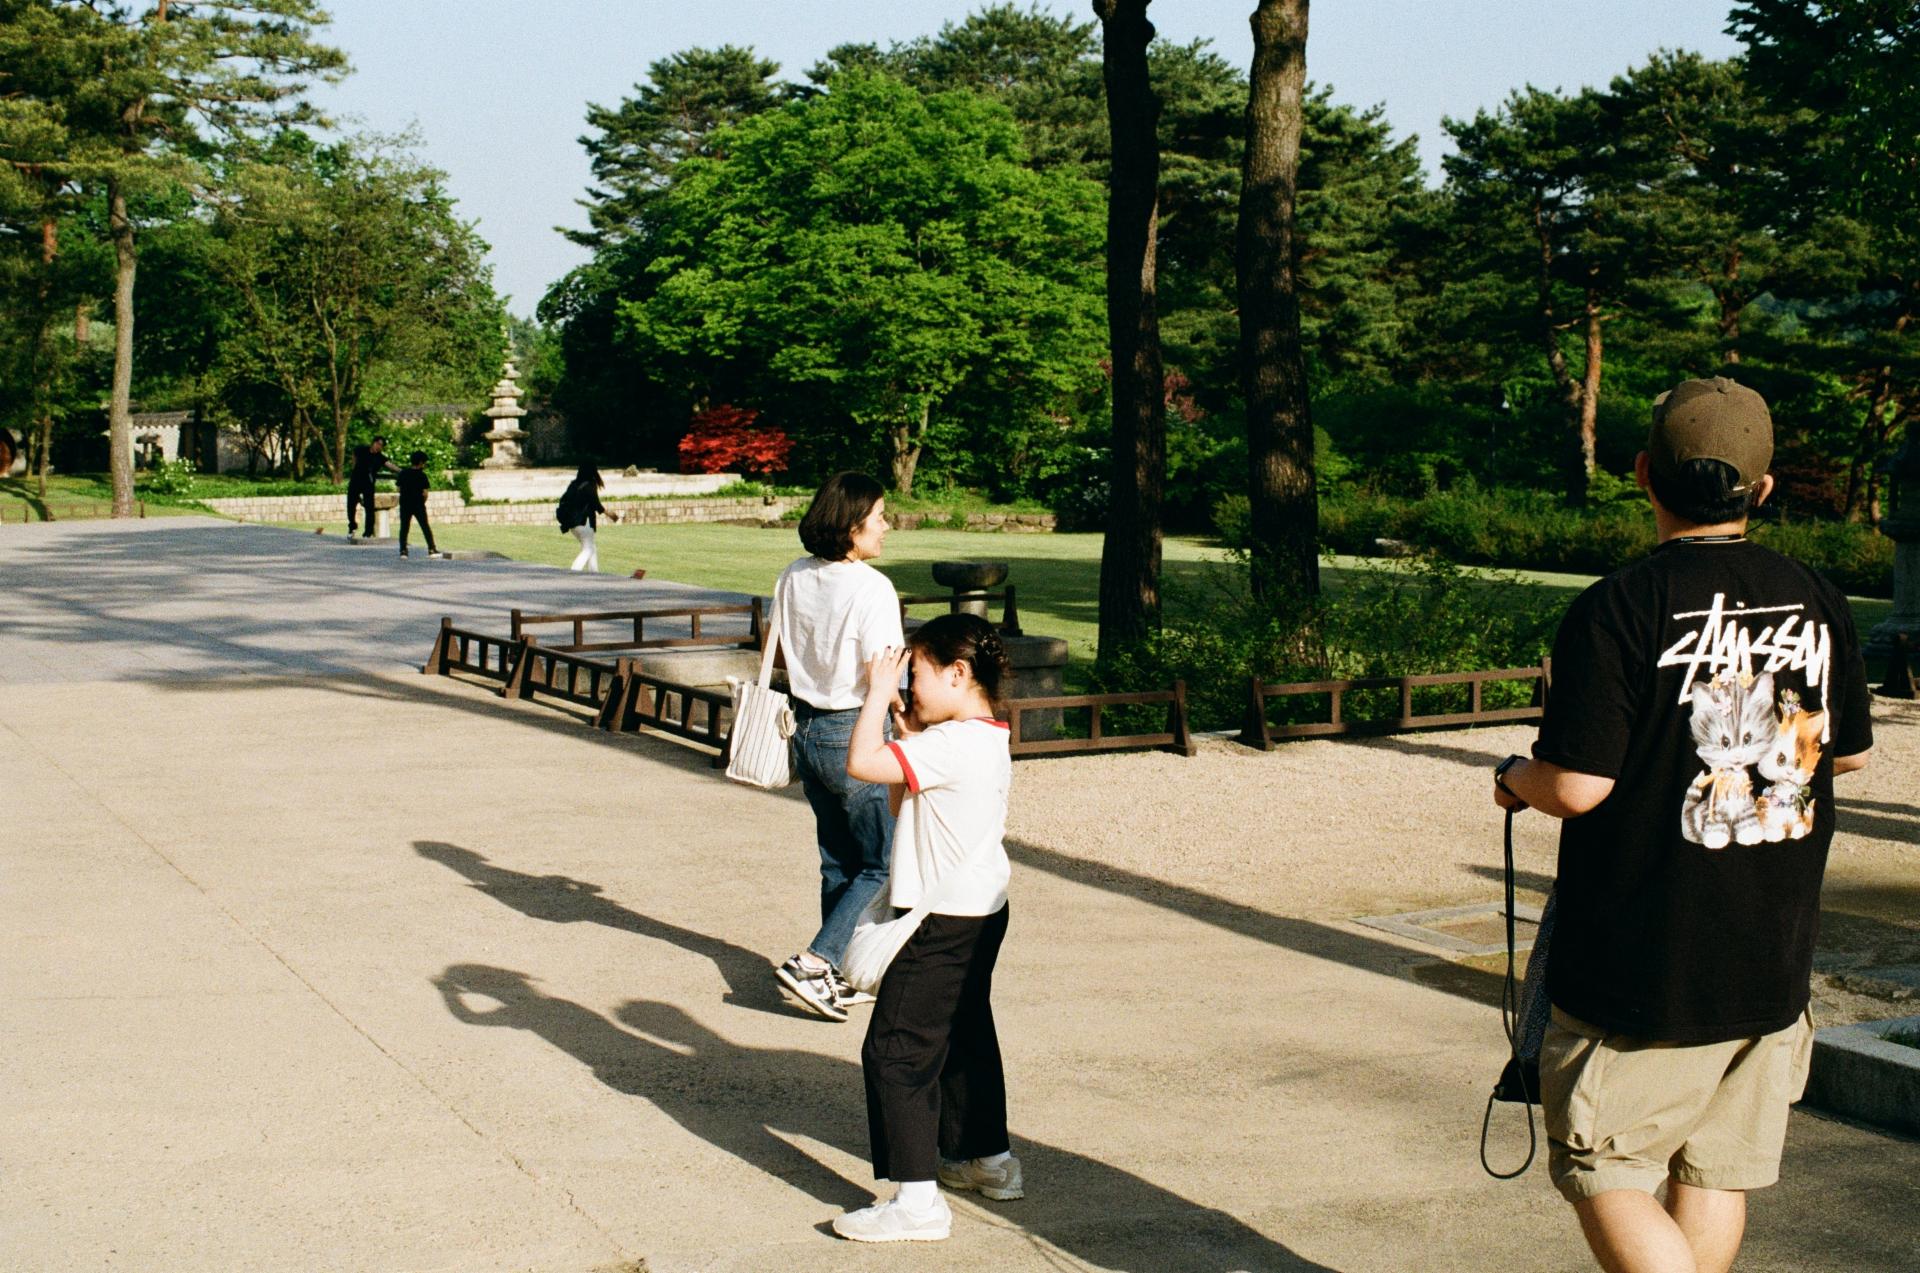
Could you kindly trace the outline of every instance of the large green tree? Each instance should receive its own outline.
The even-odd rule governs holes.
[[[358,137],[323,146],[297,131],[281,134],[262,155],[234,168],[228,180],[234,196],[222,206],[216,269],[242,303],[241,321],[223,335],[214,375],[229,401],[259,402],[263,387],[278,395],[291,425],[290,460],[302,472],[312,444],[319,440],[331,480],[342,480],[350,427],[367,410],[391,405],[405,390],[435,396],[476,397],[499,366],[506,317],[484,262],[485,244],[456,214],[439,172],[416,160],[402,141]]]
[[[1913,87],[1920,82],[1920,6],[1909,0],[1825,0],[1812,4],[1775,0],[1745,0],[1733,8],[1728,29],[1745,44],[1748,72],[1755,87],[1791,125],[1784,134],[1796,199],[1829,219],[1825,225],[1803,218],[1787,232],[1833,240],[1836,220],[1859,228],[1852,288],[1828,301],[1823,345],[1855,388],[1863,409],[1848,466],[1845,500],[1848,515],[1878,519],[1877,463],[1920,407],[1920,221],[1920,118],[1913,109]]]
[[[663,204],[650,293],[622,304],[627,340],[663,377],[686,376],[696,397],[744,387],[790,403],[805,398],[848,433],[849,453],[882,460],[897,491],[910,494],[934,421],[963,394],[995,381],[1017,381],[1028,410],[1045,411],[1095,376],[1097,295],[1090,283],[1099,243],[1096,188],[1069,173],[1046,178],[1023,165],[1019,131],[1006,111],[969,92],[923,96],[891,77],[853,71],[831,81],[826,93],[744,121],[727,132],[719,154],[683,162]]]
[[[140,230],[133,208],[141,195],[172,184],[196,182],[209,149],[255,136],[263,128],[312,114],[299,95],[316,78],[336,77],[346,70],[344,55],[316,40],[313,32],[327,18],[316,0],[161,0],[135,5],[101,4],[94,0],[39,0],[39,9],[64,10],[74,20],[64,34],[88,70],[77,89],[57,104],[72,132],[71,163],[104,192],[115,263],[113,310],[115,344],[109,408],[110,452],[115,516],[132,513],[132,441],[130,420],[135,326],[135,288]]]
[[[592,131],[578,139],[588,154],[595,185],[581,202],[588,212],[589,230],[565,232],[571,240],[595,249],[642,231],[649,205],[667,191],[677,166],[687,158],[712,153],[711,140],[719,129],[773,107],[783,94],[774,80],[779,65],[758,57],[749,49],[728,45],[713,49],[694,48],[656,60],[648,67],[648,78],[612,108],[589,103],[586,119]]]

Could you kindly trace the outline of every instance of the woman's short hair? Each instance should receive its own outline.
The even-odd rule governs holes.
[[[799,533],[803,546],[812,556],[831,561],[846,559],[852,553],[854,531],[868,516],[884,495],[884,490],[878,481],[864,473],[843,471],[827,479],[815,494],[800,523]]]

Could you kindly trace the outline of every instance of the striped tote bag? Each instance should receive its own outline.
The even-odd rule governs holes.
[[[777,603],[771,610],[768,633],[757,683],[729,677],[733,700],[733,721],[729,739],[728,779],[766,789],[781,789],[794,781],[790,741],[797,727],[789,696],[771,688],[770,681],[779,635]]]

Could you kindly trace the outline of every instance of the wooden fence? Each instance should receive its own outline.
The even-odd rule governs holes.
[[[450,616],[443,618],[432,649],[422,671],[426,675],[448,675],[454,671],[461,671],[503,682],[509,681],[514,672],[520,642],[471,630],[456,628]]]
[[[1275,739],[1391,733],[1427,728],[1533,720],[1541,718],[1552,679],[1550,659],[1535,667],[1454,673],[1442,673],[1269,685],[1256,677],[1251,679],[1247,718],[1237,741],[1271,751]],[[1272,698],[1327,694],[1330,704],[1328,720],[1274,726],[1267,721],[1267,703]],[[1343,697],[1350,692],[1393,688],[1399,691],[1399,715],[1388,719],[1365,721],[1346,720],[1343,711]],[[1413,703],[1414,690],[1457,685],[1468,686],[1468,705],[1465,711],[1415,713]],[[1523,707],[1485,708],[1484,687],[1490,682],[1535,681],[1532,704]]]
[[[37,520],[47,522],[62,520],[105,520],[111,517],[111,504],[107,501],[88,503],[42,504],[32,499],[22,502],[20,522],[26,524]],[[147,518],[147,504],[143,501],[136,501],[132,517]],[[6,519],[0,515],[0,522]]]
[[[542,694],[598,711],[612,693],[618,673],[617,665],[541,645],[535,637],[523,635],[516,644],[512,672],[500,691],[503,696],[530,699]]]
[[[547,644],[546,649],[576,653],[697,646],[727,646],[759,649],[764,633],[763,601],[755,597],[751,603],[652,609],[544,614],[529,614],[517,608],[510,610],[510,636],[517,641],[532,627],[563,624],[571,627],[571,641]],[[749,632],[744,636],[736,633],[716,634],[702,632],[703,618],[742,615],[749,616]],[[612,623],[631,624],[631,637],[623,633],[619,640],[587,641],[586,625]],[[646,636],[646,623],[685,619],[689,630],[687,636]]]
[[[1083,754],[1136,749],[1168,749],[1190,758],[1196,751],[1188,726],[1185,681],[1176,681],[1171,690],[1008,699],[1006,705],[1012,738],[1010,746],[1013,756]],[[1087,737],[1027,740],[1021,735],[1022,714],[1039,710],[1086,710],[1089,714],[1089,732]],[[1104,729],[1103,710],[1110,707],[1162,704],[1167,704],[1167,728],[1162,732],[1113,734]]]
[[[644,672],[637,659],[623,658],[618,661],[614,689],[602,707],[596,723],[600,728],[621,733],[650,728],[716,749],[711,764],[717,768],[729,763],[732,701],[730,691],[678,684]]]

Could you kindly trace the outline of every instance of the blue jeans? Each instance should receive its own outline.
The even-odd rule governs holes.
[[[821,928],[808,947],[813,953],[839,967],[857,921],[874,897],[888,887],[894,820],[889,809],[887,785],[852,780],[845,771],[849,745],[859,709],[822,712],[796,701],[795,767],[814,813],[821,864]],[[890,720],[884,734],[891,738]]]

